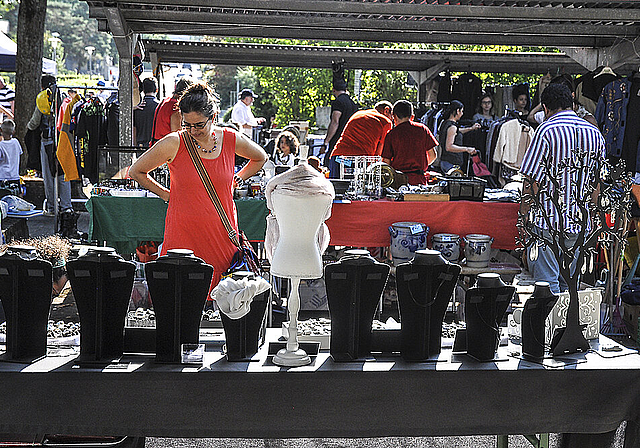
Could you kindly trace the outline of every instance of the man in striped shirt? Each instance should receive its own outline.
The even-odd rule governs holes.
[[[0,122],[7,118],[13,118],[14,114],[15,92],[6,85],[4,77],[0,77]]]
[[[566,241],[569,245],[573,245],[583,222],[590,223],[590,219],[583,219],[579,204],[584,205],[593,198],[587,196],[585,187],[599,169],[605,157],[605,141],[598,128],[576,115],[572,108],[573,100],[570,89],[562,84],[551,84],[543,92],[541,99],[542,106],[545,113],[545,120],[537,130],[533,139],[523,158],[521,172],[525,177],[525,192],[537,192],[541,184],[546,184],[548,189],[552,188],[551,184],[546,182],[549,177],[558,181],[560,194],[560,206],[556,208],[547,191],[540,192],[540,198],[544,212],[548,219],[548,224],[540,212],[529,217],[529,204],[523,199],[520,210],[527,219],[531,219],[541,234],[548,233],[549,226],[558,231],[563,230],[569,235]],[[566,289],[566,283],[560,274],[558,263],[550,249],[544,246],[539,248],[537,259],[531,261],[529,256],[529,269],[536,281],[548,281],[552,290],[556,294]],[[545,170],[545,162],[549,162],[549,169]],[[581,167],[581,172],[574,170],[576,166]]]

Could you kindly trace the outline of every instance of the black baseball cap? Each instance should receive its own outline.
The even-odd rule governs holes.
[[[258,96],[250,89],[243,89],[240,93],[240,98],[241,100],[245,98],[250,96],[254,98],[258,98]]]

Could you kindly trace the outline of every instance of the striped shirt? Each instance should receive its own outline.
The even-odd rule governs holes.
[[[11,110],[11,103],[16,100],[15,99],[15,92],[11,89],[6,86],[2,88],[0,88],[0,104],[8,110]]]
[[[566,232],[577,233],[581,230],[582,215],[579,209],[579,204],[587,205],[590,200],[590,192],[585,188],[588,182],[594,180],[595,173],[600,169],[605,157],[605,140],[598,129],[571,110],[563,110],[553,115],[539,126],[523,158],[521,173],[536,181],[541,187],[540,199],[545,213],[548,217],[553,228],[560,229],[562,225]],[[550,193],[553,189],[551,184],[547,182],[548,176],[558,180],[562,198],[558,209],[551,200]],[[541,213],[537,213],[530,217],[536,226],[546,230],[548,226]],[[545,160],[551,161],[550,172],[545,176]],[[581,170],[572,170],[571,167],[581,167]]]

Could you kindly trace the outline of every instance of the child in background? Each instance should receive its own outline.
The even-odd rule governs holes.
[[[15,129],[15,122],[11,119],[7,119],[0,124],[0,129],[3,139],[0,143],[0,187],[9,190],[12,195],[20,196],[19,174],[20,158],[23,151],[19,141],[13,137]]]

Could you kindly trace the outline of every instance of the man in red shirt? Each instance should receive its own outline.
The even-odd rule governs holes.
[[[437,157],[434,148],[439,144],[426,126],[412,121],[414,117],[412,104],[405,100],[398,100],[393,107],[393,114],[395,121],[395,126],[386,136],[382,153],[382,160],[394,168],[406,174],[410,185],[426,184],[425,172],[430,164]]]
[[[390,102],[386,101],[381,101],[376,104],[374,109],[370,109],[358,111],[353,114],[347,123],[341,136],[331,154],[331,159],[335,160],[336,156],[372,156],[381,155],[385,136],[392,127],[392,106]],[[338,170],[331,170],[331,178],[338,177]],[[338,164],[330,164],[330,168],[339,168]]]

